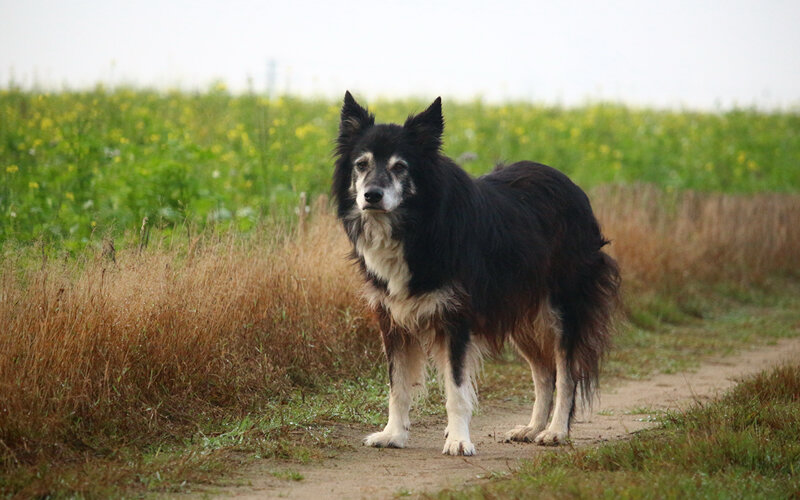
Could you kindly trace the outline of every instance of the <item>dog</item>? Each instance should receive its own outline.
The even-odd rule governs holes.
[[[444,123],[440,97],[419,114],[409,116],[404,124],[376,124],[374,115],[357,103],[348,90],[344,98],[336,147],[332,191],[338,216],[352,245],[352,258],[363,274],[365,298],[377,315],[388,365],[390,387],[388,423],[383,430],[365,437],[364,445],[403,448],[409,443],[409,412],[416,389],[424,386],[428,358],[432,358],[444,382],[447,417],[443,455],[474,455],[469,426],[476,399],[475,378],[483,354],[497,352],[508,339],[531,366],[535,397],[530,422],[508,431],[504,440],[553,445],[567,442],[579,388],[584,402],[590,402],[597,384],[600,360],[610,343],[615,305],[618,300],[620,281],[617,263],[601,249],[607,244],[585,193],[558,170],[531,161],[496,167],[491,173],[474,179],[441,152]]]

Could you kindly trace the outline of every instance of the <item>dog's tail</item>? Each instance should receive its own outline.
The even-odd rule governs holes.
[[[571,292],[569,300],[563,301],[561,305],[563,338],[572,370],[572,376],[580,388],[583,405],[591,405],[598,382],[600,364],[605,353],[610,346],[613,329],[613,320],[620,301],[620,273],[616,261],[604,252],[597,250],[578,274],[576,286]]]

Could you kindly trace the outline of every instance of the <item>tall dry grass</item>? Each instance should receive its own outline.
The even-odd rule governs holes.
[[[650,290],[676,289],[693,282],[709,283],[724,281],[743,283],[757,282],[772,274],[797,271],[800,263],[800,195],[766,193],[751,195],[737,195],[686,191],[670,193],[651,185],[607,186],[592,191],[592,202],[606,237],[613,241],[608,250],[620,263],[626,288],[633,293]]]
[[[356,377],[380,361],[380,348],[374,325],[358,296],[359,283],[345,257],[349,246],[333,217],[320,208],[301,233],[242,237],[212,235],[175,248],[150,249],[140,254],[134,249],[116,253],[116,263],[100,253],[80,267],[60,262],[44,262],[34,269],[8,260],[2,267],[0,298],[0,453],[3,467],[47,457],[72,456],[77,451],[106,453],[116,443],[145,443],[153,437],[191,434],[199,419],[258,410],[259,403],[294,387],[312,385],[322,377]],[[637,292],[659,288],[676,290],[692,281],[749,280],[795,269],[800,253],[800,197],[792,195],[741,196],[691,193],[669,194],[649,186],[600,188],[592,193],[593,204],[611,244],[610,251],[619,260],[627,290]]]
[[[111,435],[119,442],[146,441],[152,437],[192,432],[201,416],[255,410],[265,396],[279,397],[283,390],[314,384],[320,376],[347,376],[368,369],[380,359],[379,340],[372,334],[362,302],[356,299],[359,285],[345,259],[347,248],[330,215],[321,215],[298,237],[283,238],[265,235],[248,241],[232,236],[210,237],[182,249],[157,249],[138,254],[136,249],[116,253],[116,264],[100,254],[80,270],[54,262],[24,273],[8,262],[3,270],[0,310],[0,453],[6,465],[34,460],[38,454],[51,455],[81,449],[92,451]]]

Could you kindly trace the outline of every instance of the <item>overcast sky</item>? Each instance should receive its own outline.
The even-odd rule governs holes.
[[[800,106],[800,0],[665,1],[524,1],[496,0],[483,2],[463,1],[274,1],[62,0],[0,0],[0,87],[14,83],[51,89],[88,87],[98,82],[165,88],[205,89],[217,78],[234,90],[266,90],[274,74],[273,91],[340,97],[346,88],[367,99],[388,96],[515,98],[571,105],[589,100],[610,99],[635,104],[713,109],[755,105],[766,108]]]

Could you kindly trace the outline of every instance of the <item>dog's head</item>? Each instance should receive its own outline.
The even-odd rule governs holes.
[[[342,109],[336,153],[338,157],[334,176],[333,193],[339,202],[340,215],[351,210],[354,206],[364,214],[391,213],[416,193],[421,170],[429,166],[438,158],[444,124],[441,107],[441,99],[437,98],[426,110],[407,119],[403,126],[392,124],[375,124],[374,116],[356,102],[350,93],[346,92]]]

